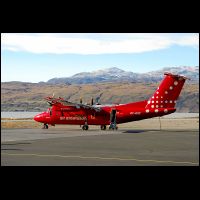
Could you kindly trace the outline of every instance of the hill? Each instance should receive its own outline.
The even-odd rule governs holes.
[[[138,83],[128,82],[118,83],[120,82],[112,83],[104,83],[82,84],[79,85],[77,84],[70,85],[62,84],[36,83],[9,82],[1,83],[1,111],[45,111],[48,107],[47,103],[44,101],[44,97],[51,96],[54,92],[55,96],[60,96],[65,98],[70,101],[79,102],[81,96],[83,99],[83,103],[89,103],[92,96],[95,100],[96,97],[101,96],[100,100],[99,102],[103,104],[106,103],[125,103],[143,100],[148,99],[153,93],[156,89],[160,82],[152,83]],[[191,81],[187,81],[182,91],[179,99],[177,102],[177,112],[199,112],[199,84],[189,83]]]

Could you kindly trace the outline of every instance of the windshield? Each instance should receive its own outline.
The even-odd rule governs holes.
[[[51,114],[50,115],[51,117],[52,113],[52,109],[50,108],[48,108],[47,111],[47,113]]]

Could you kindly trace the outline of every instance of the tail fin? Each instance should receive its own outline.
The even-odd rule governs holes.
[[[190,79],[186,77],[181,75],[176,75],[169,73],[165,72],[167,73],[164,73],[165,76],[163,80],[153,95],[148,101],[148,103],[146,106],[146,108],[154,109],[157,108],[174,108],[177,100],[179,96],[186,79]]]

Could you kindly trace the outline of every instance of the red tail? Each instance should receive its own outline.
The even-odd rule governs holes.
[[[179,96],[186,79],[188,79],[188,78],[181,75],[176,75],[169,73],[164,73],[165,77],[153,95],[148,101],[148,103],[146,106],[146,108],[151,108],[149,109],[156,108],[174,108],[177,100]]]

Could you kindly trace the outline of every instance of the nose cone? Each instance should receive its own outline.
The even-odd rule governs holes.
[[[39,114],[35,116],[34,119],[35,121],[40,122],[44,122],[44,115],[43,114]]]

